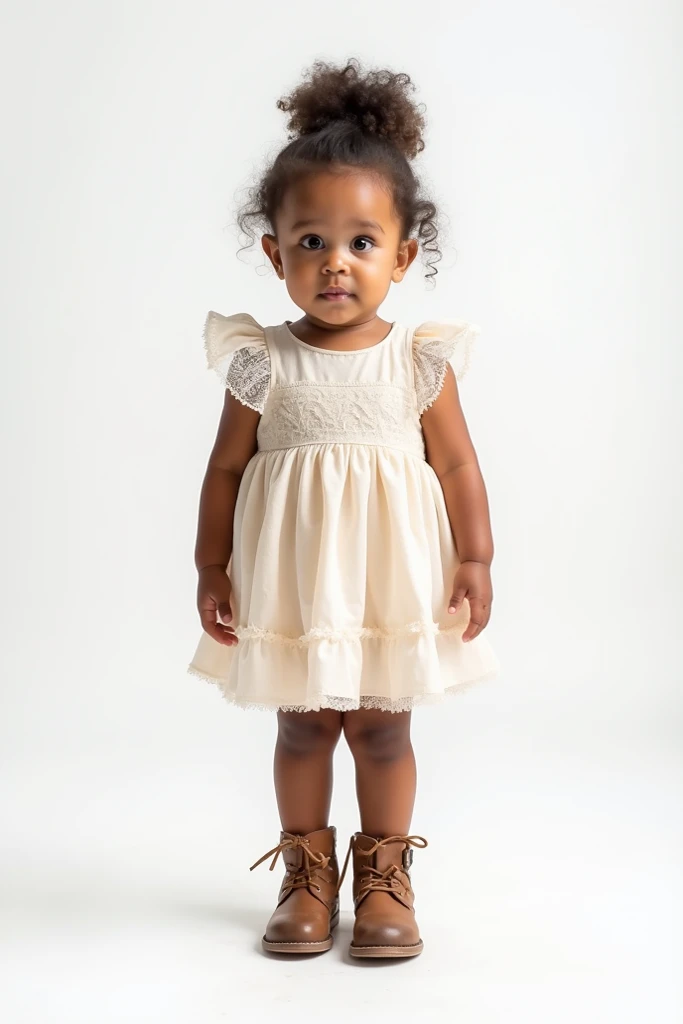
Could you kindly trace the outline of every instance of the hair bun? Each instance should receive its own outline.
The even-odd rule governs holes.
[[[425,148],[422,134],[425,127],[424,104],[415,104],[407,94],[416,87],[407,73],[395,73],[387,69],[362,71],[359,60],[351,58],[342,66],[319,60],[315,61],[301,83],[290,93],[277,101],[278,108],[289,114],[288,130],[294,138],[320,131],[332,122],[345,121],[356,125],[361,131],[381,137],[392,143],[408,158],[413,158]]]

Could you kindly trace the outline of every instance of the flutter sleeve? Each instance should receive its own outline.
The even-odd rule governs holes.
[[[239,313],[226,316],[210,309],[206,317],[203,332],[204,344],[208,368],[215,371],[226,388],[243,404],[259,412],[263,412],[271,381],[270,358],[264,328],[248,313]]]
[[[416,400],[420,416],[436,400],[443,386],[447,364],[450,363],[457,380],[461,380],[469,368],[473,345],[480,332],[480,327],[476,324],[463,321],[444,322],[428,321],[421,324],[413,333],[412,353]]]

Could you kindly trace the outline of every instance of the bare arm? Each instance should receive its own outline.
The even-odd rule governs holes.
[[[256,432],[260,416],[258,412],[242,404],[226,388],[223,408],[213,448],[210,454],[200,496],[197,535],[195,549],[195,564],[198,571],[210,566],[227,567],[232,552],[234,511],[240,483],[245,467],[257,450]]]
[[[421,417],[428,461],[440,480],[460,561],[475,561],[490,565],[493,559],[494,551],[487,494],[476,454],[460,403],[456,379],[451,366],[447,365],[443,387],[438,397]]]
[[[456,573],[449,605],[449,612],[456,613],[466,597],[470,606],[470,620],[461,638],[466,642],[475,638],[485,627],[489,621],[493,596],[490,574],[494,551],[487,494],[477,458],[460,403],[455,375],[451,366],[447,364],[443,386],[436,400],[424,413],[421,420],[425,442],[427,459],[438,477],[442,487],[460,565]]]
[[[234,513],[239,487],[246,465],[257,450],[256,432],[260,414],[239,402],[226,388],[222,414],[201,490],[195,554],[195,564],[198,571],[197,606],[203,629],[217,642],[229,646],[239,643],[234,627],[228,624],[232,621],[231,595],[232,584],[226,571],[232,553]]]

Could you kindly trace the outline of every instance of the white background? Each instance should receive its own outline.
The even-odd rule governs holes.
[[[2,36],[3,160],[4,527],[1,821],[2,969],[0,1011],[6,1024],[211,1023],[242,1018],[403,1019],[468,1023],[681,1020],[682,1003],[674,968],[681,958],[681,380],[681,9],[675,2],[347,3],[343,5],[124,2],[5,5]],[[206,311],[249,312],[265,325],[300,316],[258,247],[238,259],[233,217],[243,188],[286,141],[284,116],[274,106],[315,58],[342,60],[351,55],[412,74],[428,114],[427,148],[416,167],[443,212],[445,254],[435,291],[425,287],[420,261],[380,309],[388,320],[470,319],[483,329],[461,397],[488,488],[495,540],[493,615],[487,633],[504,667],[499,679],[413,715],[420,787],[412,829],[431,843],[414,857],[413,879],[426,952],[414,962],[358,965],[346,955],[352,919],[347,885],[336,949],[322,957],[282,962],[259,952],[282,872],[247,867],[279,839],[271,774],[275,716],[231,708],[213,687],[185,674],[198,637],[193,553],[198,493],[223,402],[218,381],[205,367],[201,331]],[[350,756],[340,744],[333,815],[343,852],[357,821]]]

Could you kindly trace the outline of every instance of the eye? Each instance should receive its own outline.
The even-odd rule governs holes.
[[[305,248],[309,249],[310,248],[317,250],[323,246],[322,239],[318,236],[313,234],[309,234],[302,239],[300,244]],[[313,240],[321,244],[310,246],[304,244],[307,239]]]
[[[355,248],[355,244],[359,242],[362,243],[369,243],[369,247],[366,247],[359,249],[355,249],[355,251],[362,252],[369,251],[369,248],[370,247],[374,247],[374,241],[366,236],[360,236],[354,240],[352,244],[352,248]]]

